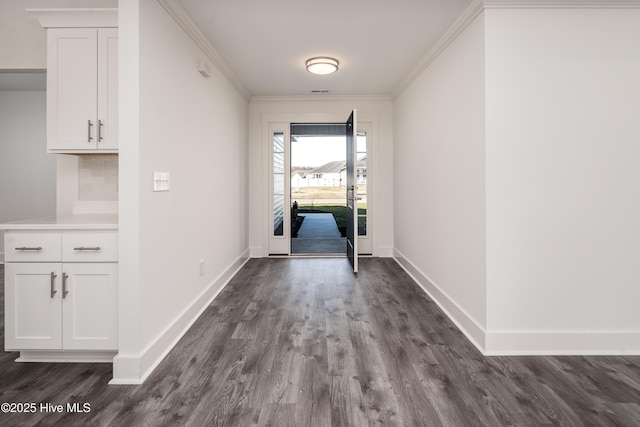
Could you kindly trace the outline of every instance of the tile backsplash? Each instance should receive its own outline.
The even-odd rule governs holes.
[[[118,155],[80,155],[78,161],[78,201],[118,201]]]

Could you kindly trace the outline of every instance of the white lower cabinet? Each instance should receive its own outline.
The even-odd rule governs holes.
[[[66,295],[62,294],[62,348],[78,350],[117,350],[117,264],[113,263],[96,264],[92,263],[62,264],[62,274],[66,281]]]
[[[51,263],[6,263],[5,268],[5,350],[35,349],[62,349],[62,302],[60,298],[60,288],[61,264]]]
[[[37,359],[38,353],[33,351],[59,350],[59,353],[49,352],[45,358],[65,360],[65,353],[83,352],[83,358],[91,359],[91,351],[117,351],[117,284],[118,269],[117,258],[117,233],[44,233],[39,236],[32,233],[7,232],[5,236],[7,259],[5,266],[5,351],[30,351],[27,359]],[[56,242],[55,236],[61,243],[60,251],[46,245],[47,240]],[[46,257],[42,254],[46,249],[51,255]],[[43,258],[50,262],[38,262]],[[100,262],[86,262],[87,259]],[[64,262],[69,260],[81,262]],[[35,262],[29,262],[31,257]]]

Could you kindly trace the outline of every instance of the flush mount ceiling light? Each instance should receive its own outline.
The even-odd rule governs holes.
[[[307,60],[305,64],[308,71],[314,74],[324,75],[333,73],[337,71],[339,63],[336,59],[328,57],[315,57]]]

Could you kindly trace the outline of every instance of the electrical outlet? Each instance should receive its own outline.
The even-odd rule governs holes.
[[[200,276],[203,276],[204,274],[204,265],[205,261],[204,260],[200,260]]]

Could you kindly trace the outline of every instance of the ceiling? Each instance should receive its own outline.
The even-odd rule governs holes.
[[[182,5],[252,96],[278,96],[309,95],[314,90],[328,90],[331,95],[391,95],[406,79],[428,52],[430,48],[473,0],[245,0],[239,1],[217,0],[179,0]],[[313,75],[304,69],[305,60],[315,56],[332,56],[340,61],[339,72],[324,76]]]

